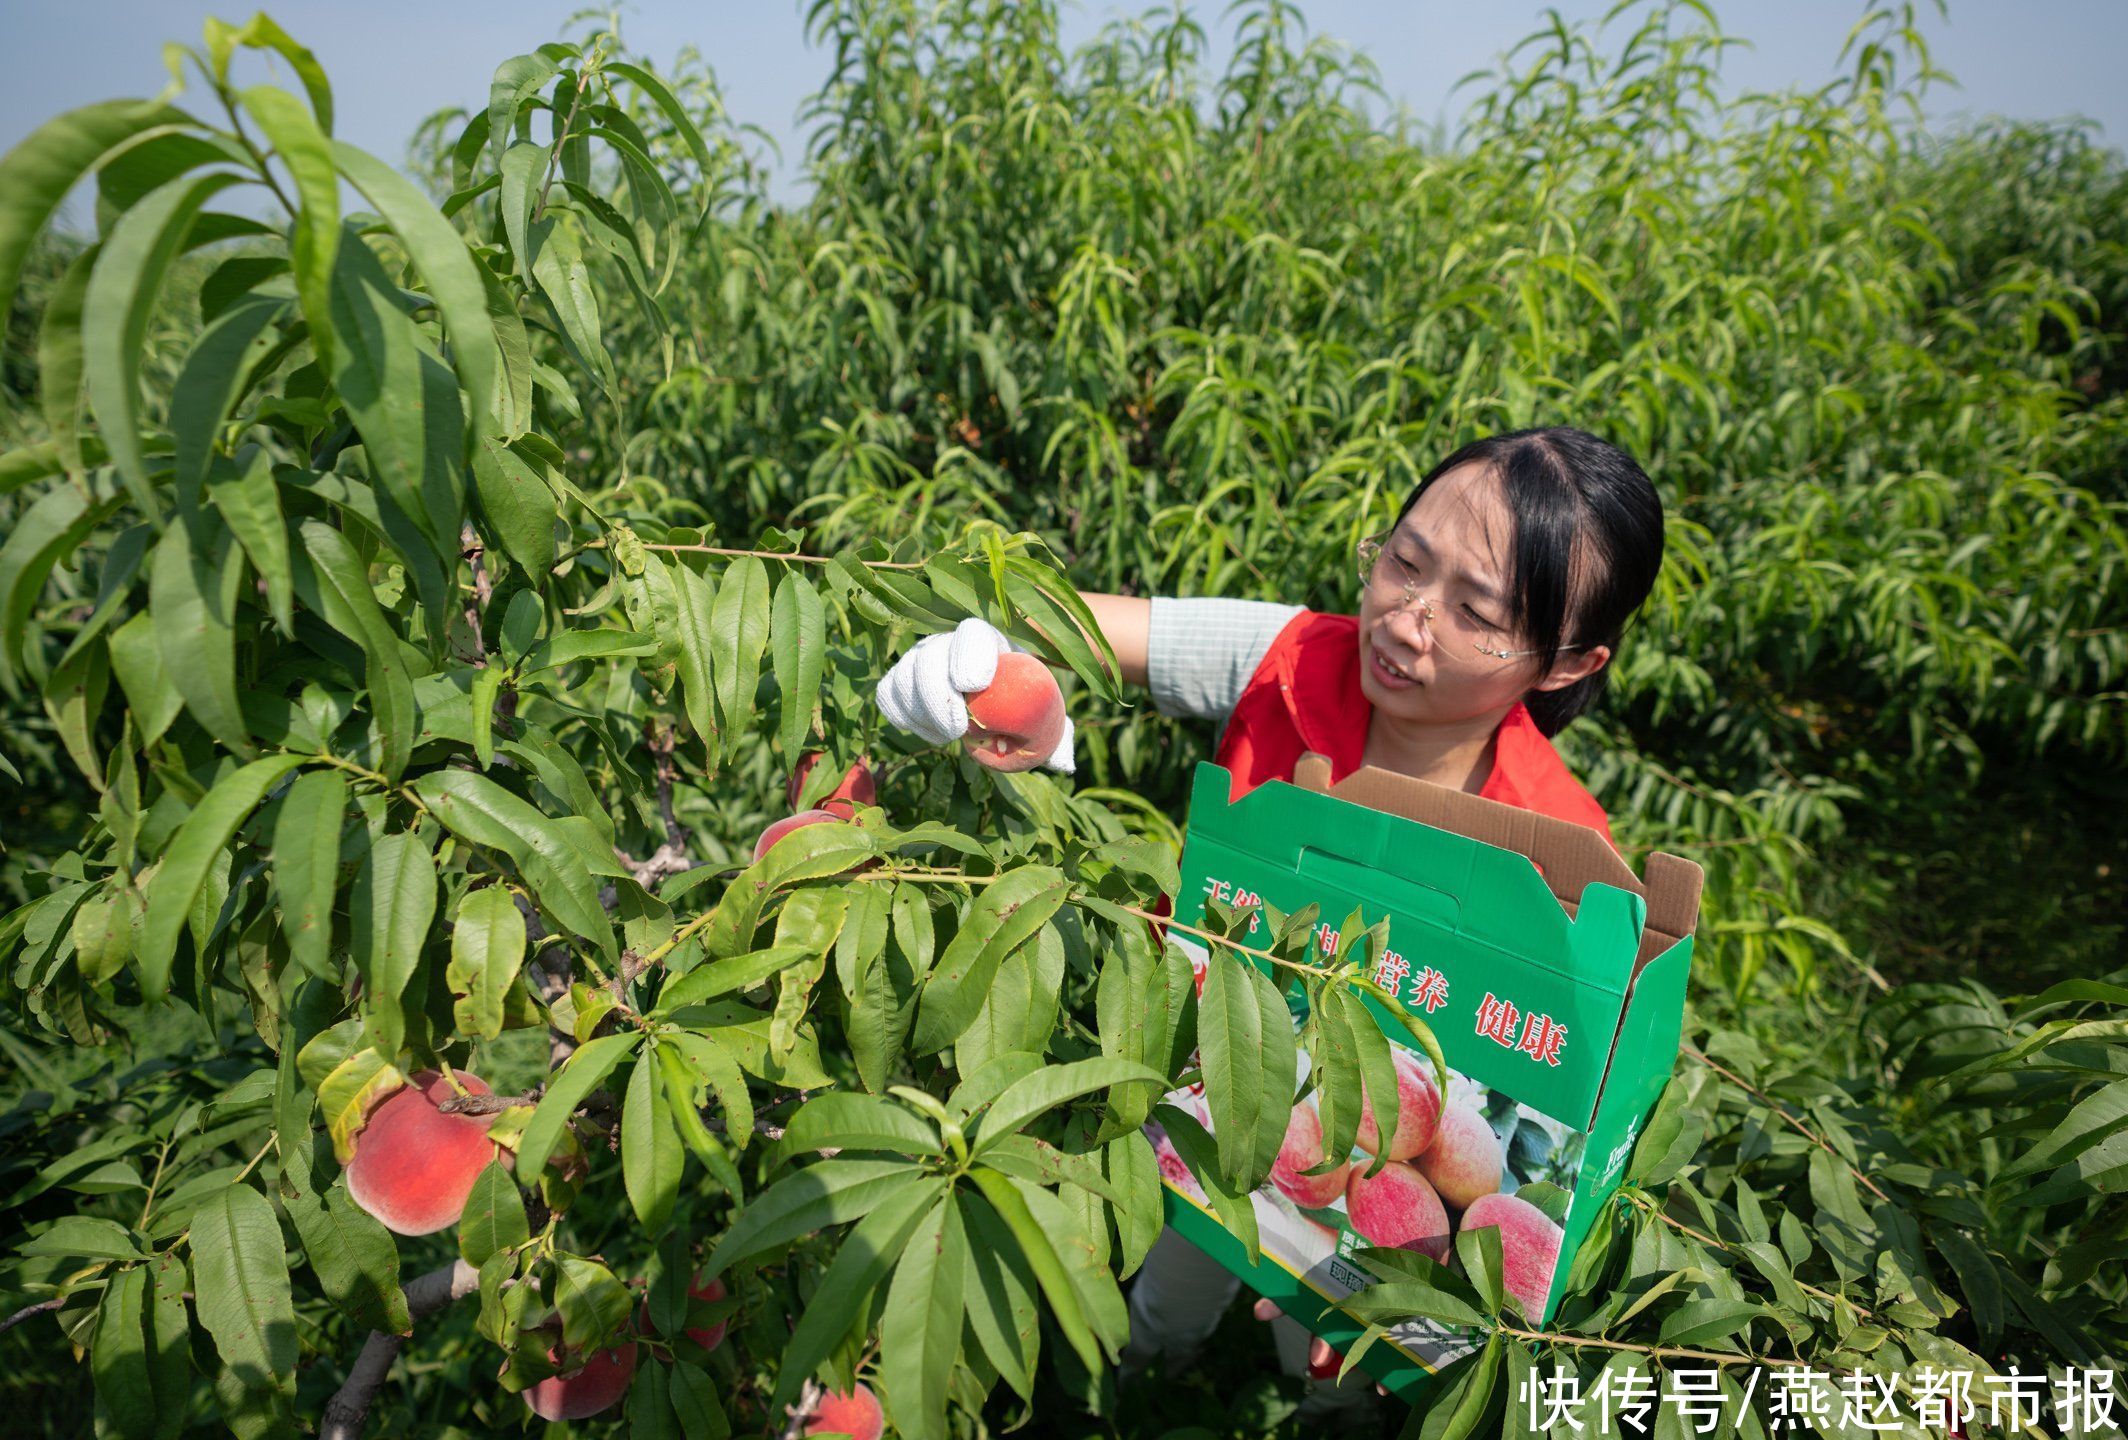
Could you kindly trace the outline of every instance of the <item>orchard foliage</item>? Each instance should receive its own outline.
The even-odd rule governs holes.
[[[521,1392],[632,1343],[626,1408],[585,1423],[650,1435],[761,1430],[862,1382],[910,1438],[1159,1414],[1113,1386],[1127,1278],[1159,1230],[1156,1117],[1222,1213],[1246,1231],[1306,1046],[1327,1098],[1398,1089],[1348,1021],[1382,929],[1355,916],[1336,956],[1308,952],[1312,915],[1267,915],[1270,944],[1244,956],[1246,916],[1215,912],[1204,993],[1147,921],[1176,879],[1168,805],[1194,753],[1168,722],[1127,711],[1077,589],[1212,591],[1347,606],[1346,557],[1436,457],[1477,432],[1551,419],[1600,428],[1643,455],[1672,505],[1671,563],[1604,708],[1565,738],[1629,841],[1692,852],[1711,867],[1695,1040],[1549,1333],[1530,1325],[1483,1245],[1448,1266],[1379,1251],[1374,1316],[1442,1315],[1490,1334],[1413,1423],[1443,1435],[1511,1426],[1511,1386],[1534,1366],[1659,1367],[1688,1353],[1863,1371],[2114,1363],[2123,1348],[2123,984],[2083,979],[2007,1002],[1972,980],[1884,994],[1812,889],[1843,825],[1996,760],[2117,765],[2122,749],[2121,262],[2117,170],[2065,138],[1934,143],[1894,123],[1924,53],[1897,12],[1858,29],[1842,79],[1818,93],[1717,103],[1718,40],[1695,8],[1634,8],[1600,38],[1558,26],[1510,57],[1453,150],[1381,129],[1355,103],[1370,78],[1273,3],[1243,11],[1233,67],[1207,78],[1199,22],[1178,10],[1062,54],[1047,6],[819,4],[811,21],[837,70],[815,107],[814,201],[777,212],[702,64],[661,72],[602,30],[504,61],[484,102],[423,130],[428,190],[337,138],[324,66],[269,20],[209,27],[178,94],[62,115],[0,162],[0,294],[10,298],[8,450],[0,454],[0,747],[35,796],[82,796],[66,841],[26,857],[22,902],[0,920],[12,1056],[43,1089],[4,1121],[11,1353],[50,1395],[87,1394],[111,1434],[353,1432],[517,1424]],[[1081,778],[999,773],[881,730],[869,689],[912,639],[984,616],[1074,680]],[[402,1241],[352,1201],[343,1175],[373,1104],[422,1070],[458,1077],[508,1159],[481,1172],[453,1230]],[[763,824],[823,798],[864,754],[880,800],[752,854]],[[39,239],[61,198],[88,180],[96,233],[79,247]],[[1156,1099],[1186,1077],[1207,1083],[1216,1139]],[[1280,986],[1306,986],[1316,1020],[1294,1040]],[[294,81],[253,84],[261,51]]]

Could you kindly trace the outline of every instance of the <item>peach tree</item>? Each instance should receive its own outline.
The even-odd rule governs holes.
[[[178,56],[215,118],[160,101],[118,101],[60,115],[0,162],[0,297],[71,190],[93,186],[97,235],[68,258],[38,327],[42,439],[0,455],[0,489],[20,502],[0,556],[0,685],[36,698],[93,800],[92,822],[0,932],[17,1013],[84,1048],[105,1043],[123,1016],[183,1008],[246,1037],[126,1081],[123,1101],[13,1198],[27,1227],[15,1262],[69,1342],[88,1360],[104,1426],[124,1437],[177,1434],[201,1377],[237,1434],[357,1433],[396,1354],[436,1310],[476,1296],[490,1391],[473,1413],[583,1417],[623,1398],[637,1435],[723,1433],[729,1417],[877,1431],[874,1379],[901,1434],[934,1436],[1000,1386],[1028,1401],[1046,1358],[1093,1385],[1126,1338],[1119,1285],[1160,1230],[1159,1170],[1142,1126],[1201,1056],[1222,1133],[1183,1137],[1207,1187],[1238,1217],[1279,1150],[1299,1046],[1272,982],[1222,946],[1200,1003],[1188,962],[1153,929],[1174,854],[1068,783],[882,734],[869,695],[887,662],[915,638],[981,615],[1079,683],[1080,704],[1118,702],[1112,654],[1038,539],[983,526],[930,551],[872,543],[820,555],[776,525],[727,541],[680,520],[639,477],[584,474],[553,436],[626,383],[602,342],[596,253],[647,317],[711,201],[708,152],[685,104],[654,72],[595,45],[552,44],[507,62],[451,150],[461,184],[440,206],[387,164],[333,136],[333,94],[317,59],[263,15]],[[1289,916],[1262,950],[1323,994],[1353,984],[1367,952],[1306,960],[1311,916]],[[169,306],[197,306],[198,325],[165,357],[150,329]],[[826,800],[832,821],[754,839],[764,820]],[[302,92],[239,80],[256,50],[285,63]],[[1356,1096],[1364,1062],[1343,1047],[1316,1068]],[[522,1089],[499,1093],[478,1072],[531,1054]]]

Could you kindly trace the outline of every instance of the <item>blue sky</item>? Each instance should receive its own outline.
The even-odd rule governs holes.
[[[495,63],[557,35],[579,0],[278,0],[268,12],[325,59],[335,87],[339,135],[396,163],[417,120],[438,107],[481,102]],[[1931,115],[2085,116],[2099,122],[2107,145],[2128,148],[2128,88],[2120,84],[2119,61],[2128,51],[2128,4],[2120,0],[1953,0],[1948,20],[1923,0],[1922,30],[1961,88],[1936,92]],[[204,16],[246,19],[257,0],[0,0],[0,49],[17,61],[0,93],[0,151],[12,147],[42,120],[63,109],[115,96],[154,94],[165,80],[160,51],[165,40],[197,41]],[[640,0],[620,10],[630,45],[663,62],[686,43],[700,47],[718,73],[732,112],[776,137],[786,157],[774,190],[783,199],[802,193],[800,106],[826,73],[826,57],[806,46],[800,0]],[[1537,24],[1546,5],[1530,0],[1299,0],[1311,28],[1367,52],[1380,69],[1386,91],[1422,121],[1453,121],[1461,103],[1449,93],[1457,79],[1490,63]],[[1727,29],[1754,47],[1731,52],[1724,75],[1740,88],[1815,83],[1828,79],[1842,39],[1861,8],[1859,0],[1713,1]],[[1066,40],[1084,39],[1109,18],[1147,8],[1101,0],[1065,6]],[[1212,31],[1215,66],[1232,50],[1222,0],[1196,0],[1195,10]],[[1610,0],[1558,0],[1569,20],[1599,16]]]

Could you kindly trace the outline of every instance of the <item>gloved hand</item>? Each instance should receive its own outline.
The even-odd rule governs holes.
[[[890,725],[913,734],[932,745],[948,745],[965,737],[972,727],[968,699],[989,689],[998,674],[1001,657],[1018,651],[1001,631],[982,619],[970,617],[950,632],[928,636],[916,643],[885,675],[875,693],[882,715]],[[1068,716],[1063,716],[1060,695],[1055,710],[1061,724],[1061,735],[1043,763],[1065,774],[1073,771],[1074,730]]]

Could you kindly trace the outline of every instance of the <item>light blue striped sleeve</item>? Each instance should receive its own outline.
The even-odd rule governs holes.
[[[1155,598],[1151,601],[1147,667],[1149,685],[1157,710],[1164,715],[1225,721],[1279,631],[1304,609],[1300,606],[1225,598]]]

